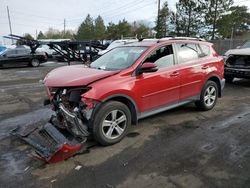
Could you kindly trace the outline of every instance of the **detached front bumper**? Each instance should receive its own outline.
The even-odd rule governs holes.
[[[82,153],[86,149],[85,144],[86,139],[81,142],[73,137],[69,137],[69,134],[64,130],[60,130],[53,125],[49,123],[43,125],[31,125],[20,127],[18,127],[11,132],[12,135],[15,135],[30,145],[35,149],[34,157],[40,160],[44,161],[48,163],[55,163],[66,159],[73,156],[78,153]]]

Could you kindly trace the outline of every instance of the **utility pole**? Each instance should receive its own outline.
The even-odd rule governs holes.
[[[12,30],[10,17],[8,5],[7,8],[8,19],[10,31],[11,36],[12,34]],[[14,42],[12,38],[12,40],[12,45]]]
[[[64,18],[64,28],[63,37],[65,37],[65,32],[66,24],[66,20]]]
[[[157,22],[157,26],[156,30],[157,28],[157,34],[159,32],[160,28],[159,29],[160,15],[160,0],[158,0],[158,9]]]

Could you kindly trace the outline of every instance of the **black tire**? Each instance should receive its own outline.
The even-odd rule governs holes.
[[[196,105],[199,110],[206,111],[211,110],[215,105],[217,101],[218,97],[218,84],[213,81],[210,80],[206,82],[206,83],[203,87],[202,91],[200,95],[200,100],[195,102]],[[215,90],[213,94],[208,94],[208,91],[210,88]],[[211,103],[208,101],[212,101],[213,100],[210,105],[207,104]],[[209,95],[211,97],[206,97]],[[214,99],[211,98],[214,97]]]
[[[123,139],[126,135],[129,127],[131,124],[131,113],[128,107],[124,104],[120,102],[116,101],[111,101],[104,103],[96,113],[93,123],[93,135],[94,139],[102,145],[111,145],[117,143]],[[112,125],[110,126],[103,126],[104,124],[104,120],[109,121],[108,119],[110,118],[110,122],[115,122],[112,120],[113,115],[111,112],[117,111],[116,117],[119,117],[120,113],[121,114],[127,117],[124,124],[122,123],[114,125],[112,123],[108,125]],[[108,131],[112,129],[111,134],[111,137],[114,132],[113,138],[108,138]],[[122,130],[124,130],[123,131],[119,136],[117,129]],[[116,137],[115,133],[117,133],[118,137]],[[122,128],[122,129],[119,128],[123,127]],[[120,118],[116,119],[117,120]]]
[[[232,76],[225,76],[225,79],[227,83],[232,83],[234,79],[234,77]]]
[[[41,66],[40,65],[40,61],[37,59],[35,58],[31,60],[30,65],[30,66],[35,67]]]

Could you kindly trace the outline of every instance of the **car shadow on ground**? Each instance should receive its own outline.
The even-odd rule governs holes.
[[[235,80],[231,83],[226,83],[226,85],[233,87],[237,87],[238,86],[243,87],[241,86],[246,87],[250,87],[250,79],[233,79]]]

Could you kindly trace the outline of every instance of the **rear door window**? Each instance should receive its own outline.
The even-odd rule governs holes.
[[[201,52],[199,53],[200,57],[204,57],[209,55],[210,53],[210,47],[206,45],[202,44],[199,45],[200,49]]]
[[[197,45],[192,43],[177,43],[176,45],[177,49],[179,62],[180,64],[187,63],[193,60],[197,60],[199,58],[198,49]]]

